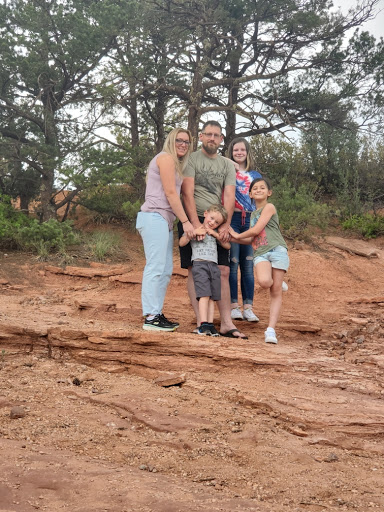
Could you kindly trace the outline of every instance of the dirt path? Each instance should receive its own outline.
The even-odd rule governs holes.
[[[299,246],[290,250],[289,292],[284,295],[284,307],[278,331],[279,345],[269,346],[262,340],[268,314],[268,296],[257,287],[254,310],[261,319],[259,324],[238,323],[250,340],[206,339],[192,334],[193,319],[187,295],[185,274],[177,269],[178,258],[175,252],[175,271],[166,301],[166,315],[181,322],[177,333],[152,333],[141,330],[140,283],[143,259],[140,239],[131,234],[127,241],[127,261],[122,265],[93,266],[83,278],[75,268],[67,269],[67,274],[57,274],[53,268],[21,255],[0,256],[0,512],[59,511],[87,512],[266,511],[277,512],[356,511],[384,510],[384,326],[384,239],[368,243],[351,241],[353,247],[376,253],[368,259],[322,241],[318,251]],[[170,377],[181,384],[165,387],[156,380]]]

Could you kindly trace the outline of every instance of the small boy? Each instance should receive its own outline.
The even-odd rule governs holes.
[[[217,242],[226,249],[230,249],[230,243],[220,240],[219,233],[215,230],[227,220],[228,216],[227,212],[223,206],[219,204],[209,206],[211,207],[204,212],[204,220],[203,224],[200,228],[196,229],[194,235],[199,238],[204,237],[202,240],[195,239],[189,240],[185,234],[179,239],[179,245],[182,247],[190,243],[192,248],[192,272],[198,304],[201,324],[196,333],[200,335],[220,336],[213,324],[214,308],[214,302],[221,300],[221,274],[218,267]]]

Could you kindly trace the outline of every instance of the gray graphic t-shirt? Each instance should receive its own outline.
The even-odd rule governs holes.
[[[194,240],[190,241],[192,249],[192,256],[191,261],[198,260],[210,261],[217,263],[218,261],[218,255],[216,238],[208,234],[206,234],[204,239],[200,241]]]
[[[200,217],[212,204],[222,203],[222,193],[225,186],[230,185],[236,186],[236,174],[234,166],[230,161],[219,155],[214,158],[209,158],[200,150],[193,153],[189,156],[187,165],[183,173],[185,177],[193,177],[195,181],[195,188],[194,195],[197,213]]]

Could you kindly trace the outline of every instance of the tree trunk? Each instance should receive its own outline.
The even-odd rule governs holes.
[[[225,153],[230,143],[236,136],[236,124],[237,116],[235,111],[232,109],[227,112],[226,123],[226,135],[224,141],[223,153]],[[240,67],[241,51],[239,48],[235,48],[231,51],[229,60],[230,64],[230,75],[233,79],[240,77]],[[239,86],[228,85],[228,106],[232,107],[237,104],[239,93]],[[241,34],[237,36],[239,43],[237,44],[243,43],[243,38]],[[235,34],[232,35],[235,39]]]
[[[194,140],[194,151],[197,147],[201,106],[203,95],[203,81],[204,75],[208,66],[207,57],[200,61],[200,50],[197,48],[196,57],[196,66],[194,72],[192,84],[190,92],[190,99],[188,109],[188,128],[191,132]]]
[[[52,218],[56,218],[56,209],[53,200],[55,174],[55,170],[58,163],[59,149],[56,126],[55,111],[54,105],[56,104],[56,100],[54,96],[52,82],[48,81],[45,83],[41,83],[42,91],[42,100],[44,107],[45,149],[42,153],[41,163],[42,167],[42,178],[40,200],[40,218],[43,223]]]
[[[21,192],[19,196],[20,202],[20,211],[26,215],[27,217],[29,214],[29,203],[30,199],[29,195],[26,195],[22,193]]]
[[[132,147],[135,147],[139,145],[140,138],[139,137],[139,125],[137,109],[137,100],[138,99],[134,98],[129,101],[129,109],[131,120],[131,141]]]
[[[154,110],[154,118],[156,129],[156,138],[155,140],[157,153],[162,150],[165,140],[166,136],[164,128],[165,121],[165,117],[167,106],[167,96],[165,92],[161,91],[158,93]]]

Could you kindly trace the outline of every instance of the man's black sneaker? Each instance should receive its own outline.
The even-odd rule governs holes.
[[[164,316],[165,315],[161,313],[159,316],[166,322],[176,327],[177,328],[178,328],[180,324],[178,322],[174,322],[168,319]]]
[[[146,317],[143,327],[144,330],[153,330],[169,332],[175,331],[177,327],[169,322],[160,314],[154,317],[154,318],[150,320]]]

